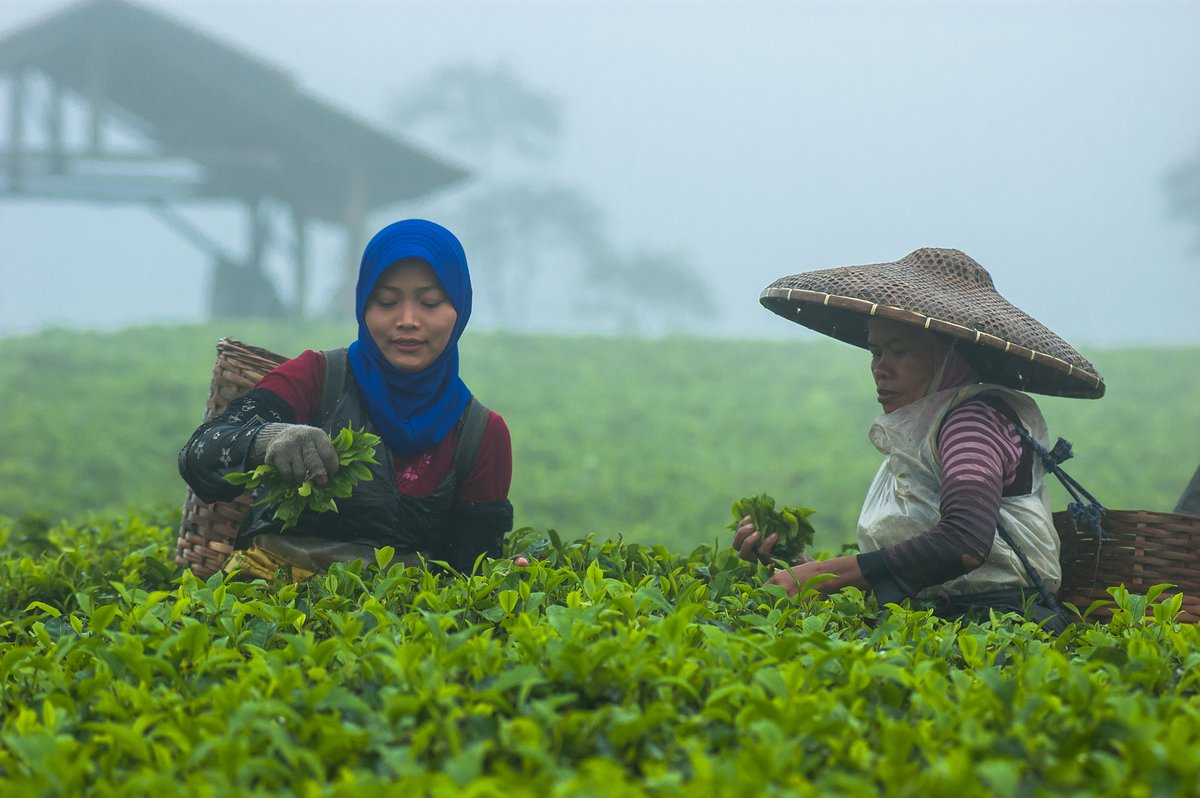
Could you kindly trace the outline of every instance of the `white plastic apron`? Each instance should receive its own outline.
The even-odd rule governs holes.
[[[857,536],[861,552],[874,551],[915,536],[933,527],[940,520],[941,468],[936,439],[946,414],[958,405],[983,392],[999,395],[1017,414],[1034,439],[1045,446],[1047,437],[1046,424],[1035,402],[1024,394],[996,385],[974,384],[933,394],[876,419],[869,432],[872,443],[886,457],[869,490],[860,515]],[[1055,531],[1041,461],[1033,458],[1032,492],[1026,496],[1002,497],[999,521],[1024,553],[1049,590],[1056,593],[1060,583],[1059,540]],[[917,594],[922,597],[937,593],[956,595],[1032,585],[1013,550],[997,534],[991,550],[981,567]]]

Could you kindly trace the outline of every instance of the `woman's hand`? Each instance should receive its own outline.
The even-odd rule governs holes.
[[[328,477],[339,470],[338,454],[326,432],[319,428],[305,425],[274,423],[265,426],[256,439],[253,454],[262,461],[275,467],[284,479],[299,484],[310,478],[319,485],[328,485]]]
[[[805,562],[777,572],[768,579],[767,583],[781,586],[791,595],[796,595],[810,579],[820,576],[828,576],[812,583],[810,587],[822,594],[829,594],[850,586],[864,589],[869,586],[861,571],[856,556],[844,556],[822,561],[814,561],[810,558]]]
[[[773,562],[771,554],[774,545],[778,539],[778,535],[773,533],[764,540],[748,515],[740,520],[739,525],[735,532],[733,540],[733,547],[737,549],[741,558],[748,561],[766,564]]]

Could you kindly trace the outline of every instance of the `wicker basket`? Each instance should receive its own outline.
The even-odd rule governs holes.
[[[232,502],[207,503],[200,500],[188,488],[185,497],[177,546],[176,563],[188,566],[199,577],[206,578],[221,568],[233,550],[233,544],[250,502],[250,493],[244,493]],[[222,411],[230,402],[250,389],[266,374],[288,358],[226,337],[217,342],[217,353],[204,420],[209,420]]]
[[[1154,585],[1168,583],[1177,587],[1162,594],[1164,598],[1179,593],[1184,593],[1181,620],[1194,623],[1200,620],[1200,516],[1178,513],[1107,510],[1102,524],[1108,538],[1098,543],[1092,529],[1083,524],[1076,525],[1065,512],[1054,513],[1054,521],[1062,542],[1061,557],[1063,572],[1060,600],[1072,603],[1084,612],[1095,599],[1112,600],[1107,587],[1123,585],[1132,593],[1144,594]],[[1107,621],[1113,615],[1110,608],[1099,608],[1088,618]]]

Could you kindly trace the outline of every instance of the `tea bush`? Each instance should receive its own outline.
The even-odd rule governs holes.
[[[0,795],[594,796],[1129,795],[1193,795],[1200,784],[1200,632],[1173,622],[1172,604],[1113,590],[1118,610],[1107,625],[1078,624],[1057,638],[1016,616],[951,624],[903,607],[879,608],[858,592],[803,603],[762,585],[763,572],[724,547],[701,546],[684,555],[656,545],[518,531],[509,542],[510,553],[541,549],[542,557],[523,569],[506,560],[481,561],[469,576],[420,569],[343,567],[303,584],[201,580],[170,565],[175,533],[168,522],[134,515],[94,517],[82,525],[0,520]]]

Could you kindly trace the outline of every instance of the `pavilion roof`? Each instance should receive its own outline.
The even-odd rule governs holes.
[[[188,159],[204,169],[203,194],[216,197],[279,196],[307,215],[337,223],[344,222],[351,207],[357,213],[420,196],[465,178],[466,172],[304,91],[291,75],[160,12],[125,0],[87,0],[0,38],[0,73],[34,69],[83,98],[102,97],[105,107],[134,120],[162,157]]]

